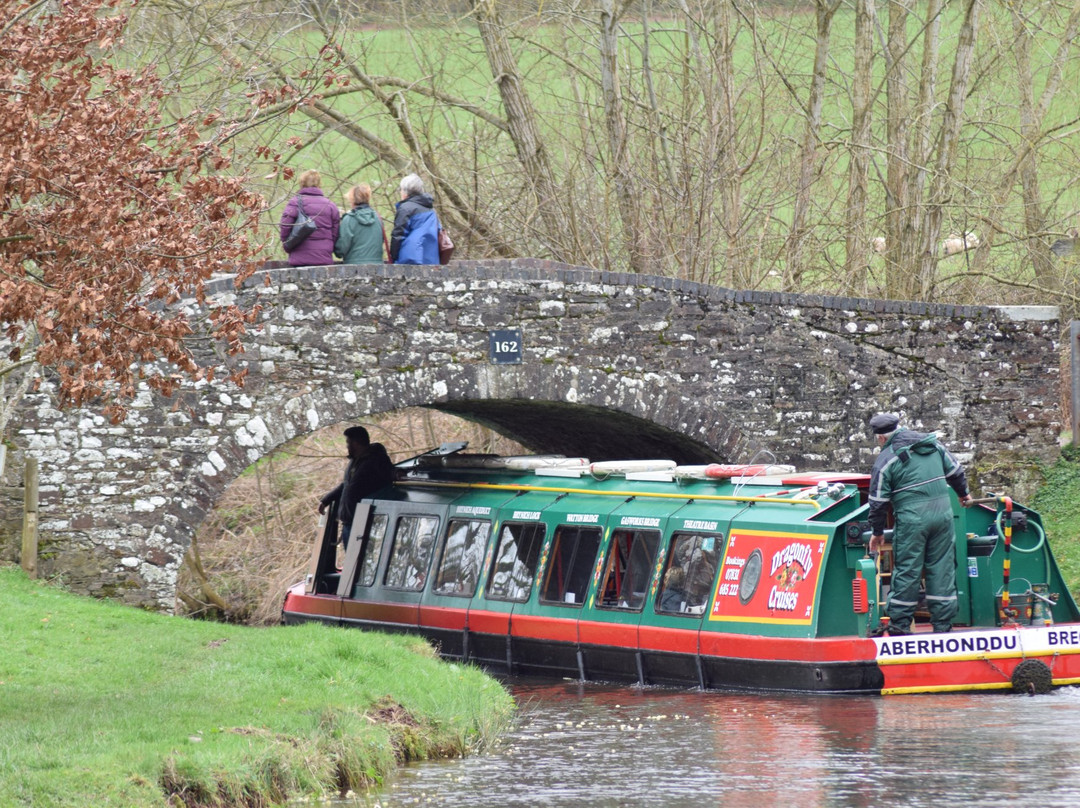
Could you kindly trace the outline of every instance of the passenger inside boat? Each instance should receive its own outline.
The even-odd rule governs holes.
[[[658,600],[658,610],[665,612],[699,614],[703,612],[709,598],[718,563],[720,543],[715,536],[692,533],[676,533],[673,537],[667,572],[663,580],[663,587]]]
[[[671,566],[665,575],[662,586],[662,590],[658,604],[658,611],[680,613],[684,611],[686,603],[686,594],[684,590],[685,582],[685,572],[681,566]]]

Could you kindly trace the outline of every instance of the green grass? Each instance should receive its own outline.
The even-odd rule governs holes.
[[[509,695],[493,680],[473,668],[441,662],[423,640],[313,625],[262,629],[183,620],[77,596],[28,579],[17,568],[0,569],[0,806],[165,806],[170,792],[176,806],[267,805],[304,795],[332,795],[376,782],[401,761],[464,754],[483,745],[504,727],[514,709]]]
[[[1045,481],[1030,504],[1040,513],[1056,559],[1069,590],[1076,597],[1080,597],[1080,453],[1070,446],[1063,449],[1061,458],[1046,472]]]

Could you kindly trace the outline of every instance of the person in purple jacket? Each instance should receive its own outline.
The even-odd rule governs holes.
[[[289,253],[289,264],[293,266],[321,266],[333,264],[333,250],[339,234],[340,213],[336,205],[325,197],[320,189],[321,177],[317,170],[308,170],[301,174],[299,180],[300,186],[299,193],[287,202],[280,224],[280,237],[283,243],[287,239],[298,216],[298,200],[302,200],[304,214],[316,221],[317,229]]]

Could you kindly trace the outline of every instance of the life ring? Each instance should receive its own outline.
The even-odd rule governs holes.
[[[709,464],[704,469],[704,477],[714,479],[726,479],[736,477],[771,476],[789,474],[795,472],[795,466],[786,465],[754,464]]]

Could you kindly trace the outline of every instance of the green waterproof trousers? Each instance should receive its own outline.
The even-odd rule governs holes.
[[[947,497],[924,504],[922,511],[916,514],[909,511],[897,515],[893,538],[894,564],[886,610],[891,624],[902,630],[910,630],[911,625],[918,602],[920,582],[925,568],[926,599],[934,631],[949,631],[958,610],[956,580],[955,529],[950,501]]]

